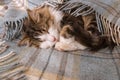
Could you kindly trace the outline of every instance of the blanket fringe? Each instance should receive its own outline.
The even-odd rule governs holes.
[[[59,9],[63,11],[68,12],[72,15],[76,17],[80,15],[83,15],[84,16],[89,14],[95,11],[95,10],[87,5],[83,5],[82,3],[74,2],[76,3],[72,3],[66,2],[68,3],[64,3],[66,4],[59,8]],[[76,10],[72,11],[70,10],[73,9],[74,9],[77,8]],[[85,11],[85,9],[86,9],[86,10]]]
[[[106,20],[106,18],[102,16],[100,18],[102,22],[103,28],[102,32],[103,31],[102,33],[107,36],[111,38],[115,44],[116,43],[119,47],[120,42],[119,39],[120,39],[119,35],[120,37],[119,32],[119,26],[110,22],[111,21]]]
[[[5,27],[6,32],[5,30],[6,33],[5,34],[5,39],[8,40],[12,40],[18,37],[20,34],[21,33],[24,21],[24,18],[20,19],[19,19],[15,21],[8,21],[4,23]]]

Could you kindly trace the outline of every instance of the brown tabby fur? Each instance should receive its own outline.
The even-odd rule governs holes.
[[[56,24],[54,17],[54,15],[51,15],[48,9],[51,6],[41,6],[43,7],[39,7],[32,10],[26,10],[28,11],[28,15],[29,15],[25,22],[24,23],[23,31],[22,36],[23,34],[23,39],[20,41],[18,45],[24,45],[28,44],[29,46],[33,45],[37,47],[39,47],[39,46],[42,41],[42,40],[39,39],[34,37],[35,36],[40,35],[46,33],[48,33],[48,30],[52,24],[56,25],[57,31],[58,29],[59,34],[65,38],[69,38],[73,36],[75,37],[75,41],[76,41],[85,46],[86,46],[92,50],[98,50],[100,49],[108,46],[107,42],[106,37],[102,37],[99,31],[98,31],[95,17],[95,13],[90,14],[86,16],[80,16],[76,17],[69,15],[71,14],[64,13],[63,16],[62,21],[61,19],[60,26],[58,26],[59,24]]]

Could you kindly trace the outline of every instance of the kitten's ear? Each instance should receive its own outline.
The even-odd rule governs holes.
[[[27,17],[26,17],[24,22],[24,26],[29,26],[29,23],[31,23],[31,18],[29,14],[29,11],[32,11],[29,9],[25,10],[27,11]],[[27,27],[22,28],[25,29]]]
[[[33,16],[31,14],[32,10],[28,9],[27,10],[28,16]]]
[[[39,17],[42,18],[43,18],[44,15],[41,13],[39,13]]]
[[[30,12],[32,11],[29,9],[27,9],[28,14]]]
[[[39,15],[38,10],[34,9],[33,10],[27,9],[28,16],[30,19],[29,20],[35,23],[41,21],[39,19]],[[41,16],[42,16],[42,15],[41,14]]]
[[[27,9],[28,18],[30,22],[34,22],[34,20],[33,11],[29,9]]]

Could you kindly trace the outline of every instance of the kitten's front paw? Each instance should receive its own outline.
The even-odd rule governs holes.
[[[58,42],[57,42],[55,46],[55,49],[61,51],[65,51],[65,49],[69,46],[62,44],[64,43]]]
[[[40,48],[45,49],[50,48],[50,46],[49,45],[41,44]]]
[[[46,41],[44,42],[42,42],[40,46],[40,48],[46,49],[49,48],[53,47],[55,43],[54,42]]]
[[[19,46],[24,46],[29,45],[29,40],[25,39],[21,40],[16,44]]]
[[[78,43],[72,42],[74,43],[69,43],[57,42],[55,46],[55,49],[61,51],[69,51],[80,50],[84,50],[86,47]]]

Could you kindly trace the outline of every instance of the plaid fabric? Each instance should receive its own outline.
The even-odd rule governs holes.
[[[0,54],[0,80],[120,80],[120,52],[119,54],[120,50],[119,47],[115,47],[113,51],[112,53],[109,49],[107,49],[101,50],[97,52],[90,52],[86,50],[84,51],[64,52],[60,52],[53,49],[38,49],[31,47],[17,47],[16,42],[5,42],[11,47],[5,52]],[[105,15],[104,17],[105,19],[109,19],[111,14],[112,17],[111,18],[115,16],[105,10],[100,4],[102,3],[95,2],[98,0],[89,0],[89,3],[88,0],[76,0],[77,2],[81,1],[86,5],[88,5],[95,9],[101,16]],[[111,6],[113,6],[109,4],[112,3],[118,0],[111,0],[113,2],[108,2],[109,0],[105,1],[101,0],[98,2],[106,2],[107,5]],[[10,51],[12,50],[17,53],[16,54],[14,53],[8,54],[9,50]],[[113,8],[108,8],[106,9],[110,9],[111,12],[114,12]],[[117,6],[119,5],[114,5]],[[112,19],[108,20],[109,21]]]
[[[5,29],[3,25],[4,25],[3,22],[4,24],[3,19],[4,18],[0,17],[0,40],[2,38],[5,32]]]
[[[31,54],[31,57],[30,54],[28,58],[26,55],[26,57],[28,60],[25,62],[29,68],[29,71],[26,73],[29,79],[31,80],[35,79],[33,80],[119,80],[119,60],[120,59],[118,55],[120,54],[117,51],[113,53],[111,53],[107,50],[108,52],[104,51],[105,50],[95,53],[90,54],[92,53],[86,51],[68,52],[59,52],[55,50],[50,49],[48,50],[39,50],[41,49],[37,50],[36,49],[35,53]]]
[[[31,55],[27,54],[26,55],[22,61],[29,69],[27,73],[26,73],[29,79],[31,80],[35,79],[33,80],[119,80],[120,78],[120,74],[119,61],[120,57],[119,52],[120,52],[119,47],[115,47],[113,51],[113,53],[111,53],[109,49],[105,49],[95,53],[87,51],[66,52],[59,52],[53,49],[45,50],[43,50],[39,49],[34,51]],[[73,3],[79,3],[79,2],[89,6],[95,10],[99,19],[103,20],[105,19],[108,21],[102,22],[101,23],[105,26],[109,25],[110,22],[119,26],[119,24],[117,23],[119,19],[118,14],[119,10],[119,5],[120,1],[116,0],[76,0],[71,0],[67,3],[71,4]],[[102,32],[105,34],[102,29],[101,32]],[[107,29],[103,27],[101,27],[104,29]],[[67,6],[64,8],[65,9]],[[70,7],[69,8],[70,10]]]
[[[119,65],[120,59],[119,51],[120,53],[119,47],[116,47],[113,52],[114,53],[110,53],[110,50],[106,49],[96,52],[90,52],[86,50],[84,51],[65,52],[60,52],[53,49],[38,49],[31,47],[16,47],[15,44],[17,43],[7,43],[12,47],[10,47],[11,49],[9,50],[15,50],[13,51],[17,53],[17,55],[13,56],[10,58],[6,58],[5,61],[1,62],[1,56],[0,59],[0,79],[3,80],[19,80],[17,79],[24,80],[118,80],[120,79],[119,74],[120,76],[120,67],[119,69],[120,63]],[[10,62],[10,63],[2,65],[6,62]],[[13,65],[15,66],[11,67],[9,66]],[[12,62],[9,61],[13,60]],[[14,60],[15,58],[17,60]],[[3,54],[5,54],[4,52]],[[6,67],[7,65],[7,69]]]
[[[7,4],[11,2],[11,0],[0,0],[0,5],[2,5]]]

